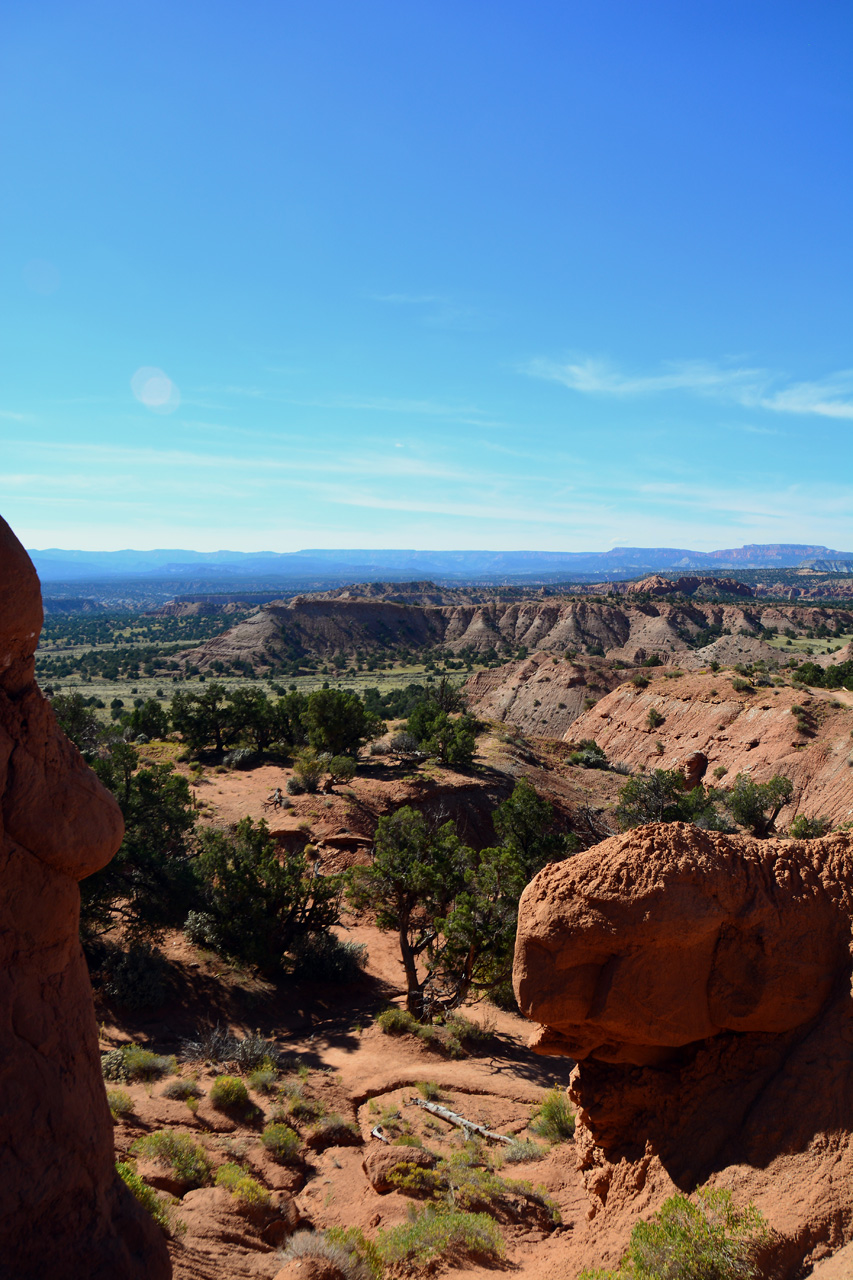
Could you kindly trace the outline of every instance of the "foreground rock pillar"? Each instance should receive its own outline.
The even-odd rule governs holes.
[[[7,524],[0,519],[0,964],[0,1280],[33,1280],[51,1276],[68,1280],[169,1280],[171,1266],[162,1234],[115,1174],[112,1125],[101,1075],[93,1000],[78,936],[79,880],[106,865],[120,844],[124,827],[118,807],[58,728],[51,709],[34,683],[34,654],[42,622],[40,587],[33,565]]]

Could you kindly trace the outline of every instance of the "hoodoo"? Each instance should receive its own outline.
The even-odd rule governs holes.
[[[58,728],[51,709],[34,683],[34,654],[42,622],[41,590],[33,565],[8,525],[0,518],[0,856],[3,880],[0,938],[0,1277],[17,1280],[61,1274],[64,1280],[167,1280],[172,1270],[163,1236],[115,1174],[112,1126],[101,1076],[93,1001],[78,935],[79,881],[107,863],[120,845],[123,828],[120,810]]]
[[[514,980],[520,1008],[540,1026],[531,1043],[543,1054],[566,1054],[577,1061],[569,1092],[577,1108],[577,1156],[603,1239],[631,1214],[656,1208],[675,1189],[689,1190],[707,1181],[730,1187],[741,1200],[753,1199],[773,1227],[774,1275],[795,1277],[803,1266],[846,1244],[853,1234],[849,1188],[853,1179],[853,1003],[851,999],[851,922],[853,918],[853,839],[849,834],[808,841],[758,840],[701,831],[685,823],[649,825],[610,839],[566,862],[548,865],[528,886],[521,900]]]

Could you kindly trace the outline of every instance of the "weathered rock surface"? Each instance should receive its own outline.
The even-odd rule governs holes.
[[[220,1244],[233,1246],[236,1257],[269,1252],[281,1245],[298,1224],[299,1215],[292,1198],[287,1192],[273,1192],[269,1204],[253,1210],[242,1208],[236,1197],[223,1187],[207,1187],[188,1192],[181,1200],[179,1214],[186,1228],[181,1248],[204,1254],[207,1248],[221,1257]]]
[[[606,661],[597,659],[586,661],[556,661],[551,653],[537,652],[529,657],[476,673],[469,677],[464,690],[469,702],[469,709],[480,718],[508,723],[529,734],[551,738],[574,737],[571,726],[583,714],[587,700],[594,700],[623,682],[625,673],[613,670]]]
[[[811,817],[826,816],[838,823],[853,820],[853,699],[848,691],[758,688],[746,693],[736,692],[729,673],[719,672],[655,679],[645,690],[627,682],[622,684],[581,715],[564,735],[566,739],[592,738],[603,748],[610,762],[622,761],[633,769],[682,768],[697,751],[708,759],[706,782],[714,782],[714,769],[725,770],[724,787],[741,771],[760,782],[781,773],[794,783],[793,801],[781,813],[776,826],[784,827],[798,811]],[[654,728],[649,728],[648,717],[653,710],[663,720]],[[798,706],[804,714],[792,712]]]
[[[101,1075],[94,1010],[87,971],[78,938],[79,880],[108,863],[121,841],[123,827],[119,808],[58,729],[50,707],[35,685],[33,657],[42,621],[39,582],[28,556],[6,523],[0,520],[0,788],[3,797],[0,848],[4,889],[0,921],[0,1275],[17,1280],[60,1274],[67,1280],[165,1280],[172,1272],[162,1235],[115,1174],[111,1121]]]
[[[540,1052],[569,1055],[578,1061],[569,1091],[577,1108],[576,1146],[602,1248],[638,1212],[653,1211],[675,1187],[688,1190],[708,1180],[732,1188],[739,1200],[754,1199],[774,1230],[773,1275],[789,1278],[853,1238],[853,1002],[850,989],[853,904],[853,836],[840,835],[812,841],[762,841],[703,832],[683,823],[638,828],[539,873],[521,900],[514,980],[521,1009],[541,1026],[534,1041]]]
[[[561,655],[570,650],[604,654],[631,663],[639,650],[696,668],[715,658],[722,663],[759,659],[776,660],[780,654],[761,638],[761,627],[791,628],[797,635],[824,622],[834,627],[838,615],[831,608],[780,606],[751,601],[740,604],[701,601],[671,602],[663,598],[645,603],[624,597],[616,603],[593,598],[570,599],[550,597],[517,601],[472,599],[452,604],[411,603],[383,596],[350,598],[346,595],[307,595],[262,606],[258,612],[213,639],[179,656],[205,670],[215,661],[247,660],[259,668],[307,653],[325,658],[336,652],[375,651],[404,647],[418,649],[440,646],[456,652],[526,648]],[[717,640],[696,649],[708,628],[720,629]]]
[[[370,1148],[363,1161],[363,1167],[368,1180],[375,1191],[385,1193],[394,1190],[394,1185],[390,1180],[390,1174],[403,1164],[413,1165],[422,1168],[433,1168],[437,1159],[424,1148],[389,1145],[375,1145]]]

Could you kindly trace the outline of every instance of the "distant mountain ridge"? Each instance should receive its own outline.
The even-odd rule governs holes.
[[[742,547],[705,552],[679,548],[616,547],[604,552],[485,551],[470,550],[428,551],[393,549],[309,549],[297,552],[200,552],[180,549],[128,550],[101,552],[55,549],[29,551],[42,581],[156,576],[182,578],[202,571],[212,575],[273,574],[285,578],[315,574],[346,575],[367,581],[379,578],[426,577],[459,578],[602,573],[629,575],[673,569],[791,568],[810,560],[853,565],[853,554],[811,544],[749,544]]]

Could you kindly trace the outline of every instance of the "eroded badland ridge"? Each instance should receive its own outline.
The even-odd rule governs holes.
[[[404,681],[416,656],[423,690],[461,683],[477,739],[461,765],[400,737],[401,721],[359,753],[354,777],[306,790],[297,749],[258,751],[243,769],[210,744],[188,751],[176,732],[103,737],[86,758],[118,750],[127,827],[107,930],[89,950],[96,987],[93,1001],[76,935],[79,878],[102,866],[122,837],[117,809],[58,729],[32,678],[32,655],[40,623],[37,582],[12,533],[3,525],[2,687],[8,1015],[0,1108],[10,1139],[4,1154],[3,1240],[9,1280],[29,1280],[59,1266],[70,1279],[174,1275],[181,1280],[362,1280],[373,1264],[390,1276],[492,1276],[500,1265],[526,1280],[574,1280],[584,1268],[617,1267],[638,1220],[651,1218],[673,1194],[706,1185],[762,1212],[770,1230],[753,1259],[765,1280],[838,1279],[853,1237],[853,1008],[850,979],[853,920],[853,649],[845,593],[807,605],[760,597],[739,581],[695,576],[595,586],[575,597],[437,586],[428,581],[350,586],[263,607],[195,647],[150,658],[150,683],[174,681],[183,698],[201,697],[223,673],[231,693],[272,694],[286,678],[313,688],[381,677],[384,662]],[[221,837],[236,858],[238,823],[266,821],[274,866],[303,866],[308,886],[373,868],[382,823],[406,811],[464,843],[474,869],[493,847],[509,858],[502,822],[520,781],[548,804],[557,854],[526,884],[518,913],[514,1004],[470,1003],[431,1023],[404,1018],[408,993],[397,933],[374,907],[349,901],[331,935],[367,951],[343,978],[293,964],[281,972],[233,959],[200,917],[183,929],[166,910],[154,939],[160,969],[136,969],[119,911],[169,873],[168,862],[139,864],[145,805],[167,792],[188,827],[187,868]],[[763,839],[728,818],[725,832],[674,819],[621,830],[623,788],[660,770],[679,796],[724,797],[738,774],[760,786],[781,775],[789,786]],[[411,1251],[411,1215],[430,1202],[462,1214],[457,1242],[426,1258]],[[113,1174],[113,1146],[131,1183],[160,1213],[169,1241]],[[541,1107],[565,1107],[566,1085],[575,1122],[542,1138]],[[796,814],[838,830],[819,839],[783,838]],[[429,1102],[494,1135],[480,1141],[422,1103]],[[177,604],[160,611],[171,625],[200,616]],[[111,1123],[97,1061],[98,1032],[110,1091]],[[183,848],[163,809],[161,843]],[[233,914],[247,909],[234,882]]]
[[[831,607],[693,600],[674,601],[664,598],[665,581],[656,577],[619,603],[594,599],[466,600],[451,604],[428,603],[429,589],[410,593],[390,587],[382,594],[367,590],[299,596],[287,602],[265,604],[256,613],[184,656],[203,671],[216,662],[250,661],[257,669],[275,668],[306,655],[328,658],[333,655],[443,648],[456,655],[512,654],[521,648],[562,655],[569,651],[596,654],[628,664],[639,664],[653,656],[697,669],[712,661],[729,662],[779,659],[766,638],[797,638],[818,627],[834,635],[847,616]]]

